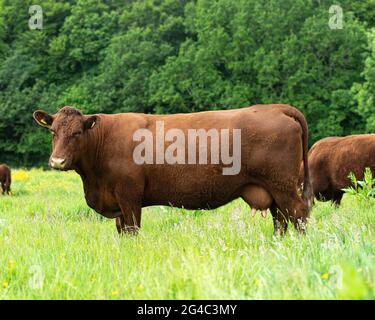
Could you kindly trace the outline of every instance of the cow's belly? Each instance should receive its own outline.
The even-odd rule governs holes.
[[[169,168],[169,170],[155,170],[147,179],[148,183],[144,195],[144,206],[153,205],[171,205],[177,207],[182,207],[188,209],[212,209],[226,204],[239,196],[239,190],[250,180],[240,175],[230,176],[223,176],[221,170],[212,167],[208,169],[199,168],[198,166],[182,166],[178,168]]]
[[[206,196],[202,195],[181,193],[177,195],[178,194],[172,193],[164,193],[163,195],[159,194],[155,196],[150,197],[146,196],[143,203],[143,206],[162,205],[188,209],[214,209],[221,206],[226,204],[232,200],[238,197],[225,195],[224,197],[216,198],[210,198]]]

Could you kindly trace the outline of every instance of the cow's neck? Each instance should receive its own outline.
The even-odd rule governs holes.
[[[81,158],[78,162],[75,170],[81,177],[84,183],[90,183],[96,180],[99,176],[103,174],[102,167],[103,162],[104,152],[105,139],[106,135],[104,121],[101,121],[100,126],[97,130],[89,130],[86,137],[85,145],[82,150],[82,154]]]

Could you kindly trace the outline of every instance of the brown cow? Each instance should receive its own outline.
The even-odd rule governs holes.
[[[264,210],[270,208],[274,220],[275,232],[284,233],[290,219],[299,231],[308,218],[311,196],[308,167],[306,165],[303,198],[297,191],[300,163],[302,159],[307,165],[307,125],[304,117],[296,108],[286,105],[257,105],[252,107],[232,110],[169,115],[153,115],[132,113],[84,115],[78,110],[71,107],[63,107],[54,115],[50,115],[43,111],[35,111],[33,116],[38,124],[49,129],[52,134],[52,152],[49,163],[52,168],[63,170],[75,170],[82,178],[87,204],[97,212],[108,218],[116,218],[116,225],[119,232],[139,230],[141,221],[141,208],[154,205],[171,205],[188,209],[210,209],[219,207],[241,196],[255,209]],[[159,134],[158,123],[163,123],[163,130],[168,131],[177,128],[187,137],[191,129],[201,129],[229,130],[241,129],[241,168],[236,174],[228,175],[222,174],[227,162],[195,164],[189,162],[173,164],[162,162],[137,164],[134,157],[136,150],[140,145],[134,138],[139,129],[147,130],[154,137]],[[156,149],[173,145],[167,140],[161,144],[152,140],[151,159],[159,159],[165,157]],[[200,140],[186,146],[195,148],[194,156],[201,152],[203,145]],[[212,152],[207,150],[213,144],[212,136],[209,145],[206,135],[206,159],[212,157]],[[187,159],[185,149],[181,160]],[[235,150],[234,142],[228,148]]]
[[[11,172],[10,168],[6,165],[4,164],[0,164],[0,182],[2,189],[2,194],[6,194],[5,193],[9,194],[11,190],[10,191],[11,183]]]
[[[351,186],[351,180],[347,177],[351,171],[358,179],[363,179],[363,175],[366,167],[369,167],[375,173],[375,134],[363,134],[361,135],[354,135],[343,137],[330,137],[320,140],[313,145],[309,152],[309,160],[311,179],[311,183],[314,194],[318,200],[325,201],[332,200],[336,205],[340,205],[344,193],[342,189]],[[301,167],[301,179],[302,181],[303,164]]]

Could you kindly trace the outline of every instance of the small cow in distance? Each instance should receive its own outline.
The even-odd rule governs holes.
[[[116,218],[116,225],[119,232],[135,232],[141,225],[141,207],[157,205],[173,206],[188,209],[213,209],[226,204],[235,199],[241,197],[254,209],[264,211],[270,209],[274,222],[275,233],[283,234],[287,227],[288,221],[292,221],[298,231],[303,231],[309,214],[312,193],[309,180],[307,126],[304,116],[295,108],[288,105],[257,105],[250,107],[232,110],[212,111],[186,114],[156,115],[134,113],[85,115],[76,109],[68,106],[61,108],[54,116],[39,110],[33,113],[34,120],[41,126],[49,129],[52,135],[52,152],[49,163],[52,168],[60,170],[75,170],[82,178],[86,203],[97,212],[108,218]],[[233,132],[240,129],[240,160],[241,166],[237,173],[229,175],[223,174],[227,164],[223,159],[219,162],[192,164],[189,160],[204,152],[207,159],[212,159],[213,151],[208,146],[213,144],[212,137],[216,131]],[[159,135],[161,123],[164,132],[178,132],[183,134],[182,141],[194,130],[206,133],[205,144],[199,139],[185,146],[180,154],[176,140],[166,137],[162,143],[151,140],[151,151],[148,155],[157,162],[139,164],[135,160],[134,155],[141,144],[134,137],[143,130],[149,132],[152,138]],[[172,164],[163,162],[164,154],[160,154],[159,149],[167,149],[172,146],[176,147],[180,162]],[[304,177],[304,189],[301,197],[298,191],[299,170],[301,161],[305,162]],[[235,143],[229,140],[228,150],[235,150]],[[212,135],[207,142],[210,129]]]
[[[10,190],[11,184],[11,171],[9,167],[8,166],[4,164],[0,164],[0,182],[2,190],[2,194],[6,194],[4,193],[10,194],[11,188]]]
[[[318,141],[312,146],[309,152],[309,160],[311,181],[313,192],[317,199],[323,201],[327,201],[331,200],[339,207],[344,193],[343,189],[353,185],[349,177],[350,172],[354,174],[358,180],[363,179],[365,169],[368,167],[375,173],[375,134],[362,134],[360,135],[353,135],[342,137],[328,137]],[[301,165],[300,180],[303,181],[303,165]]]

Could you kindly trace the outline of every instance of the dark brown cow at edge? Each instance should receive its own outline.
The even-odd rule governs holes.
[[[2,190],[2,194],[6,194],[4,193],[10,194],[11,180],[11,172],[10,168],[6,165],[4,164],[0,164],[0,182]]]
[[[318,200],[325,201],[332,200],[336,205],[340,205],[344,193],[343,189],[352,185],[351,181],[348,176],[352,172],[358,180],[362,180],[365,169],[368,167],[375,173],[375,134],[361,134],[359,135],[352,135],[344,137],[327,137],[316,142],[311,148],[309,152],[309,161],[312,189],[314,194]],[[303,165],[301,165],[301,181],[303,181]]]
[[[52,153],[50,159],[50,167],[62,170],[75,170],[82,178],[87,204],[97,212],[108,218],[116,218],[116,225],[119,232],[137,230],[141,223],[141,208],[154,205],[171,205],[188,209],[214,209],[241,196],[253,208],[261,210],[270,209],[274,222],[275,232],[283,235],[290,219],[298,230],[303,230],[310,211],[311,193],[308,165],[304,171],[304,189],[301,197],[298,192],[298,181],[301,160],[307,165],[308,139],[307,125],[304,116],[296,108],[286,105],[257,105],[241,109],[170,115],[154,115],[133,113],[84,115],[78,110],[71,107],[64,107],[55,114],[50,115],[43,111],[35,111],[33,116],[38,124],[49,129],[52,134]],[[138,129],[143,128],[155,133],[156,121],[163,121],[166,130],[176,127],[186,133],[188,129],[241,129],[241,171],[235,175],[222,175],[223,164],[147,164],[139,165],[133,161],[133,152],[138,143],[133,141],[133,133]]]

